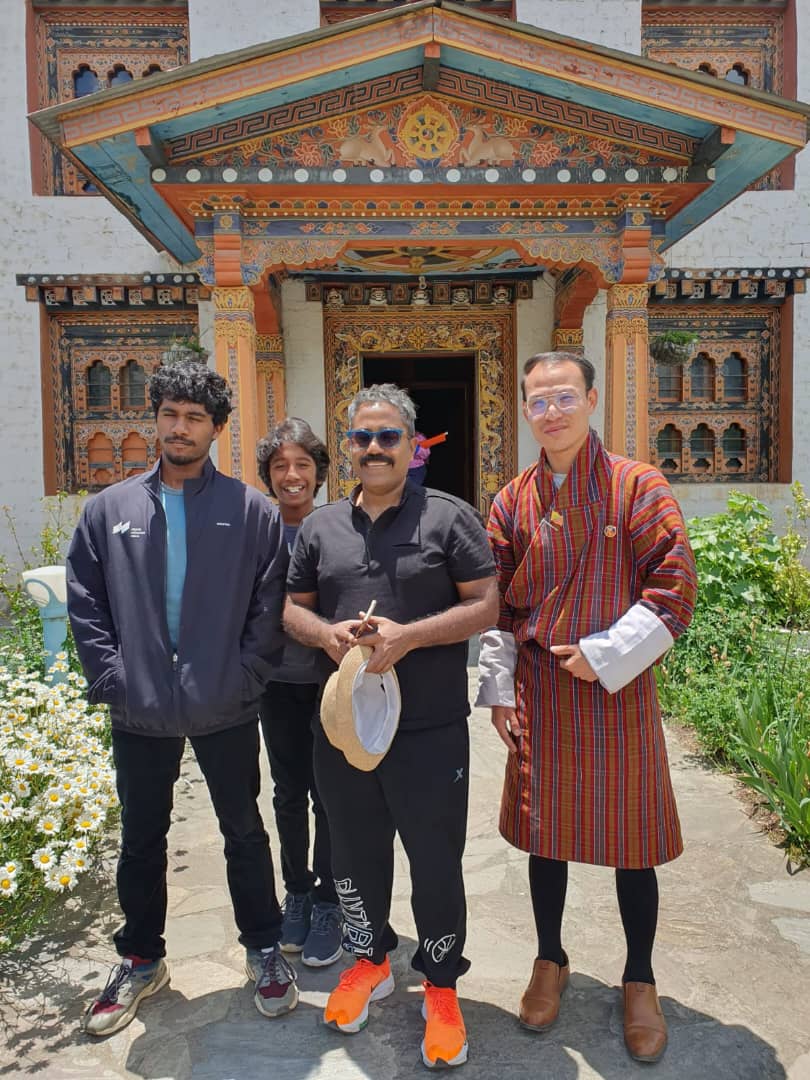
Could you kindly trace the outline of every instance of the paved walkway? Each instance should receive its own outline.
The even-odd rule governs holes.
[[[660,872],[661,916],[656,952],[656,974],[670,1028],[670,1046],[658,1066],[636,1065],[623,1050],[618,986],[624,951],[610,870],[572,866],[564,937],[574,972],[559,1024],[544,1036],[527,1033],[516,1024],[514,1011],[530,971],[534,947],[524,856],[508,847],[495,830],[504,755],[484,712],[477,711],[472,720],[473,752],[470,826],[465,867],[470,916],[467,953],[474,964],[460,987],[470,1041],[470,1062],[459,1075],[467,1080],[626,1078],[654,1069],[656,1080],[808,1080],[810,1076],[810,873],[788,876],[783,857],[748,821],[728,778],[703,770],[674,735],[669,742],[686,843],[686,854]],[[419,979],[407,966],[414,936],[404,855],[398,853],[393,920],[404,940],[393,961],[399,987],[390,999],[372,1008],[370,1026],[358,1036],[343,1037],[320,1025],[320,1012],[337,972],[300,969],[301,1003],[286,1019],[267,1021],[255,1011],[232,921],[219,838],[200,774],[191,758],[184,763],[170,843],[170,916],[167,931],[172,981],[123,1032],[101,1042],[82,1035],[77,1024],[87,999],[104,982],[111,959],[108,936],[118,921],[110,880],[89,883],[47,940],[37,940],[13,960],[0,961],[0,1077],[44,1077],[55,1080],[116,1080],[123,1077],[182,1080],[396,1080],[427,1075],[420,1063]],[[269,780],[261,801],[268,825],[272,820]]]

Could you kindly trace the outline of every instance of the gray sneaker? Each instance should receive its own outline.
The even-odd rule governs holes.
[[[265,950],[247,949],[246,973],[255,983],[254,1003],[258,1011],[266,1017],[274,1018],[293,1010],[298,1003],[299,997],[295,971],[278,947]]]
[[[302,960],[305,965],[314,967],[329,966],[342,956],[343,922],[340,906],[332,903],[316,903],[312,910],[309,933],[303,946]]]
[[[151,963],[134,966],[131,958],[124,958],[111,972],[104,989],[97,999],[87,1008],[82,1020],[82,1028],[87,1033],[96,1036],[105,1036],[117,1031],[129,1024],[135,1017],[140,1003],[143,999],[156,993],[169,982],[169,971],[164,959],[159,959]]]
[[[296,953],[301,951],[309,933],[312,908],[312,900],[309,893],[301,894],[287,893],[284,902],[284,910],[280,941],[281,950],[288,953]]]

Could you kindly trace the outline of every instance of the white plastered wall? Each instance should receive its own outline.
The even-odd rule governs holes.
[[[314,30],[320,26],[319,0],[216,0],[190,0],[189,7],[190,58],[194,60]]]
[[[795,189],[787,191],[751,191],[743,194],[666,252],[668,266],[688,268],[798,267],[810,264],[810,149],[806,148],[797,155]],[[805,421],[810,409],[810,295],[798,294],[793,299],[793,444],[792,477],[810,490],[810,425]],[[727,495],[733,484],[677,484],[676,493],[687,516],[717,512],[725,508]],[[810,100],[810,0],[796,0],[798,100]],[[790,503],[790,488],[784,484],[746,485],[744,490],[765,502],[780,520],[784,506]]]
[[[26,89],[25,4],[3,4],[3,32],[0,36],[0,66],[4,72],[0,94],[0,138],[4,147],[4,182],[0,208],[0,316],[3,328],[3,361],[0,367],[0,398],[4,406],[0,437],[0,460],[4,461],[0,502],[12,506],[23,550],[29,551],[43,522],[43,458],[40,364],[40,306],[26,301],[24,289],[15,283],[16,273],[64,274],[135,273],[175,268],[176,264],[167,257],[161,257],[105,198],[38,197],[32,194]],[[3,521],[0,525],[0,552],[16,563],[16,547]]]
[[[326,441],[327,427],[324,367],[324,342],[322,309],[321,304],[305,300],[305,285],[301,280],[289,279],[283,282],[281,290],[287,407],[287,414],[305,419],[319,437]],[[320,503],[326,501],[327,492],[325,484],[315,502]]]
[[[533,298],[515,301],[516,323],[515,378],[518,472],[527,467],[537,458],[538,449],[523,415],[520,385],[524,362],[536,353],[550,350],[554,323],[554,287],[542,277],[534,281]]]
[[[636,53],[640,52],[641,30],[641,0],[516,0],[516,20],[550,31],[618,50]]]

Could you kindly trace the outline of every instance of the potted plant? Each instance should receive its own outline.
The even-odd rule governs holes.
[[[685,364],[691,357],[698,338],[697,334],[691,331],[667,330],[653,337],[649,343],[649,353],[658,364],[676,366]]]
[[[162,357],[164,364],[185,363],[195,361],[205,363],[210,353],[201,345],[197,335],[188,335],[172,339]]]

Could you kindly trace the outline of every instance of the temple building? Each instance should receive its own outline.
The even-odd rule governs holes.
[[[419,431],[449,435],[432,455],[428,482],[465,498],[485,513],[495,492],[537,452],[520,414],[519,370],[529,354],[548,349],[583,351],[596,363],[601,402],[594,422],[610,449],[653,462],[669,477],[688,515],[721,509],[731,487],[750,490],[776,510],[788,502],[791,481],[810,482],[810,344],[810,156],[807,151],[810,86],[810,0],[272,0],[147,0],[143,2],[28,0],[6,13],[3,44],[6,80],[3,274],[8,346],[2,369],[4,502],[12,507],[25,543],[37,534],[41,496],[96,490],[148,468],[159,450],[144,385],[164,357],[201,349],[233,386],[236,410],[216,450],[219,468],[256,484],[255,441],[284,414],[302,415],[326,439],[332,459],[327,496],[345,494],[351,482],[343,449],[348,401],[362,385],[391,380],[409,388],[419,408]],[[673,329],[694,335],[680,359],[661,352]]]

